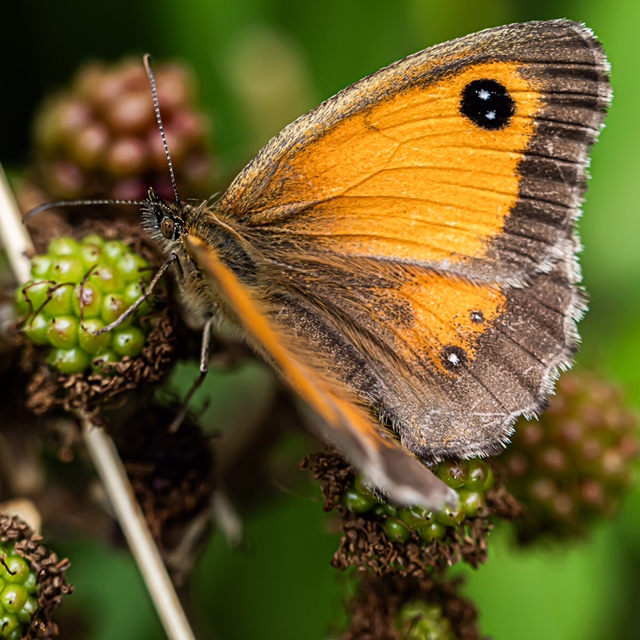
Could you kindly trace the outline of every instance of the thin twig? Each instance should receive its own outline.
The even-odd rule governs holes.
[[[34,247],[28,232],[22,223],[22,219],[20,211],[3,169],[0,164],[0,243],[4,248],[17,281],[23,283],[30,279],[30,261],[26,254],[33,252]]]
[[[147,525],[142,512],[135,498],[125,470],[113,442],[102,428],[94,426],[85,414],[80,416],[85,444],[91,456],[94,465],[107,491],[130,548],[138,564],[165,630],[171,640],[196,640]]]
[[[134,494],[114,443],[102,429],[93,425],[85,415],[79,413],[85,445],[100,478],[149,591],[161,621],[170,640],[196,640],[187,619]],[[26,282],[30,276],[30,264],[27,254],[33,251],[32,241],[22,223],[21,214],[0,164],[0,240],[5,249],[9,262],[18,282]]]

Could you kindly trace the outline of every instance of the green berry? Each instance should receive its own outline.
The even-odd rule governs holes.
[[[25,335],[36,345],[45,345],[49,344],[48,332],[50,321],[40,314],[26,321],[23,330]]]
[[[469,461],[469,473],[468,478],[464,485],[465,489],[483,491],[488,490],[493,484],[494,480],[492,471],[487,463],[479,459],[474,459]]]
[[[458,493],[462,505],[466,514],[466,517],[475,517],[486,507],[486,503],[483,492],[478,491],[470,491],[462,488]]]
[[[403,629],[402,640],[453,640],[456,636],[449,619],[444,614],[441,606],[421,600],[414,602],[407,602],[398,613],[398,627]]]
[[[60,349],[69,349],[77,345],[79,322],[77,318],[73,316],[60,316],[50,320],[47,332],[47,336],[51,345]]]
[[[398,510],[398,517],[412,529],[417,529],[425,526],[434,520],[434,512],[425,509],[419,506],[414,506],[410,508],[402,508]]]
[[[378,502],[370,499],[354,489],[350,489],[345,491],[342,498],[344,506],[351,512],[358,514],[370,511]]]
[[[95,318],[101,315],[103,295],[95,284],[87,282],[75,286],[72,302],[73,311],[78,317],[91,318]],[[81,301],[82,303],[82,315],[81,312]]]
[[[101,310],[101,319],[104,321],[105,325],[110,324],[118,319],[130,306],[127,302],[122,294],[118,293],[109,293],[103,298]],[[118,326],[124,328],[130,326],[133,321],[133,316],[129,315],[126,319],[122,320]]]
[[[113,350],[107,349],[98,355],[98,356],[91,359],[91,367],[93,371],[106,375],[111,375],[113,373],[112,367],[108,366],[121,360],[121,356],[115,353]]]
[[[24,604],[20,610],[16,612],[19,622],[24,623],[29,622],[33,616],[38,610],[39,606],[38,601],[34,596],[28,595],[26,599]]]
[[[123,296],[127,306],[131,306],[143,296],[144,292],[142,287],[138,281],[127,285],[123,292]],[[146,297],[144,301],[143,301],[135,312],[141,316],[147,314],[151,308],[150,298]]]
[[[31,571],[27,562],[20,556],[16,554],[5,556],[3,564],[1,574],[5,582],[17,584],[23,583]]]
[[[95,245],[101,248],[105,245],[105,241],[103,237],[99,235],[94,233],[95,234],[90,234],[84,237],[82,241],[82,245]]]
[[[378,499],[375,490],[373,486],[369,484],[365,477],[360,473],[358,473],[355,478],[354,483],[354,489],[360,493],[360,494],[377,503]]]
[[[18,626],[14,631],[5,636],[5,640],[22,640],[24,636],[21,626]]]
[[[59,257],[64,256],[77,256],[79,252],[80,246],[79,242],[72,238],[66,237],[59,237],[54,239],[50,242],[48,251],[51,255]]]
[[[19,612],[27,601],[28,594],[26,589],[21,584],[8,584],[0,593],[0,604],[6,612],[15,613]]]
[[[50,270],[50,277],[57,282],[63,282],[78,283],[83,279],[87,271],[80,258],[71,255],[54,258]]]
[[[26,634],[29,623],[39,608],[37,593],[37,578],[36,573],[25,559],[14,550],[13,543],[0,542],[0,638],[4,640],[11,639],[20,639]]]
[[[452,460],[445,460],[439,463],[436,470],[437,476],[450,487],[456,489],[464,485],[467,481],[469,471],[469,467],[466,461],[450,459]]]
[[[123,282],[121,277],[113,266],[106,264],[101,264],[91,272],[88,281],[94,284],[104,293],[112,293],[120,291],[123,287]]]
[[[6,637],[17,629],[19,622],[17,616],[12,613],[6,612],[1,614],[0,615],[0,629],[3,634]]]
[[[94,334],[105,326],[103,322],[97,318],[92,318],[85,320],[84,325],[79,327],[78,338],[80,348],[90,354],[99,354],[107,349],[111,341],[111,334],[107,332],[97,335]]]
[[[52,285],[51,282],[45,281],[40,281],[38,282],[31,282],[23,286],[22,290],[26,299],[31,306],[30,311],[34,312],[39,310],[45,306],[49,299],[49,291]]]
[[[125,252],[127,253],[122,254],[114,264],[119,274],[126,283],[133,282],[139,283],[144,274],[140,271],[148,267],[148,265],[145,260],[138,255],[129,251]]]
[[[87,270],[99,264],[100,261],[104,259],[104,253],[102,248],[100,245],[93,243],[89,243],[83,242],[80,248],[79,256]]]
[[[20,316],[23,316],[31,313],[31,307],[29,303],[26,298],[24,290],[20,288],[18,288],[15,293],[15,302],[17,314]]]
[[[36,255],[31,260],[31,274],[34,280],[44,280],[50,278],[50,269],[53,261],[51,257],[47,255]]]
[[[394,519],[388,518],[384,524],[385,531],[387,535],[392,542],[405,543],[411,536],[411,532],[403,522]]]
[[[70,284],[52,287],[51,291],[51,297],[46,307],[48,316],[53,317],[71,314],[73,310],[73,286]]]
[[[111,241],[105,242],[103,248],[108,261],[109,262],[114,265],[120,260],[123,255],[129,251],[126,245],[120,241],[115,240]]]
[[[387,517],[397,518],[399,510],[395,505],[389,502],[384,502],[382,505],[382,510],[384,515],[389,516]]]
[[[439,522],[432,522],[425,527],[421,528],[418,532],[420,536],[424,541],[429,542],[433,540],[438,540],[442,539],[445,535],[447,531],[447,527]]]
[[[442,509],[435,514],[436,521],[444,525],[454,527],[461,523],[465,516],[465,508],[459,500],[458,503],[453,507],[449,505],[445,504]]]
[[[141,352],[144,345],[144,335],[142,331],[136,327],[132,326],[127,328],[114,330],[112,341],[112,347],[115,352],[120,355],[133,357],[137,355]]]
[[[27,590],[29,594],[35,593],[37,588],[37,578],[36,573],[30,570],[26,576],[22,583]]]
[[[25,336],[38,345],[53,347],[48,359],[50,364],[65,374],[77,373],[90,366],[96,371],[104,371],[103,363],[93,363],[93,356],[100,355],[105,362],[117,362],[125,356],[135,357],[144,347],[145,332],[138,326],[140,313],[133,314],[118,324],[115,331],[95,336],[95,332],[116,321],[141,296],[143,277],[140,269],[148,269],[149,265],[144,259],[134,253],[121,241],[105,241],[93,233],[80,242],[72,238],[58,238],[53,241],[46,255],[35,258],[32,262],[32,274],[48,279],[30,281],[16,292],[16,308],[23,317],[23,329]],[[147,300],[140,306],[143,313],[150,311],[151,302]],[[84,325],[84,329],[80,328],[80,320]]]
[[[49,363],[65,375],[72,375],[84,371],[88,366],[90,361],[88,355],[78,347],[67,349],[53,349],[50,353],[48,359]]]

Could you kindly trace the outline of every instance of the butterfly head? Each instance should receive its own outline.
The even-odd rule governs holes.
[[[169,253],[173,250],[186,230],[185,218],[189,205],[168,201],[160,198],[153,189],[149,189],[147,198],[142,204],[142,225],[144,229],[151,238],[165,253]]]

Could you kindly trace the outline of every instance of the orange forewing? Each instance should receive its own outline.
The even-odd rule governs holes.
[[[541,106],[541,95],[532,82],[522,76],[523,65],[501,62],[478,64],[426,87],[417,86],[395,93],[390,86],[387,98],[346,118],[277,163],[258,196],[251,202],[222,202],[229,209],[250,207],[251,224],[268,226],[274,234],[279,230],[293,242],[312,245],[318,253],[339,242],[339,254],[364,256],[431,265],[485,257],[489,241],[500,234],[509,211],[517,200],[520,181],[517,166],[535,131],[534,119]],[[516,103],[516,114],[507,130],[495,131],[482,130],[460,114],[459,97],[466,84],[484,76],[505,84]]]
[[[376,486],[400,504],[419,504],[429,508],[438,508],[443,502],[456,500],[453,492],[414,457],[407,454],[396,441],[381,432],[379,426],[343,388],[338,394],[331,383],[318,371],[307,366],[288,344],[287,338],[270,323],[267,315],[233,273],[219,259],[213,249],[195,236],[186,236],[186,248],[202,270],[215,284],[231,311],[252,341],[275,365],[289,384],[317,413],[324,421],[331,442],[337,442],[348,449],[355,463]]]

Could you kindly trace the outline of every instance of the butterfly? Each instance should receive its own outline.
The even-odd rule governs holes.
[[[430,464],[447,457],[491,456],[505,447],[517,416],[533,416],[543,409],[560,370],[569,366],[578,341],[576,324],[586,307],[576,255],[580,247],[575,228],[585,188],[588,151],[601,129],[611,97],[608,60],[592,32],[579,23],[559,20],[501,26],[428,48],[358,81],[286,127],[259,152],[221,196],[199,203],[161,200],[153,191],[142,205],[143,227],[175,265],[174,274],[188,312],[205,324],[224,320],[238,326],[248,342],[319,416],[319,434],[337,447],[382,492],[398,503],[436,507],[454,499],[450,490],[428,470]]]

